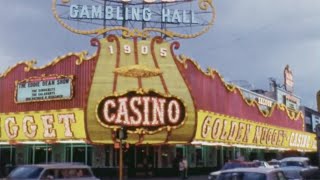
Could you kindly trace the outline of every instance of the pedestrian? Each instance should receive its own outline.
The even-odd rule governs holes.
[[[180,177],[181,179],[185,179],[185,169],[183,161],[183,160],[182,158],[179,162],[179,169]]]
[[[184,165],[184,179],[187,179],[188,177],[188,162],[186,158],[187,157],[183,157],[183,160],[182,161]]]

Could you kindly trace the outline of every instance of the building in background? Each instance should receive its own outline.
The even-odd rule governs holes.
[[[316,125],[320,123],[320,112],[317,111],[308,107],[302,105],[301,110],[303,112],[305,121],[305,131],[308,132],[315,133],[316,131],[315,129]]]

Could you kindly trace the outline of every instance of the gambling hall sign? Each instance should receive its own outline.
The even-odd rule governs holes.
[[[96,34],[101,35],[110,32],[113,34],[118,34],[117,31],[122,32],[126,36],[139,36],[148,37],[162,34],[174,38],[174,37],[185,38],[194,38],[203,34],[208,31],[213,24],[215,19],[215,11],[212,0],[138,0],[134,1],[128,0],[118,0],[114,1],[100,0],[53,0],[53,5],[52,9],[55,18],[63,27],[76,34]]]

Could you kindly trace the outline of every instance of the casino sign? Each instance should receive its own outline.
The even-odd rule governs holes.
[[[142,133],[146,132],[151,134],[157,131],[165,128],[170,129],[182,125],[183,121],[186,116],[185,106],[181,100],[175,97],[169,96],[166,97],[152,91],[146,93],[142,92],[131,91],[121,96],[110,96],[103,98],[101,102],[97,105],[97,112],[98,118],[101,124],[106,127],[115,127],[117,126],[128,127],[128,130],[135,133]]]

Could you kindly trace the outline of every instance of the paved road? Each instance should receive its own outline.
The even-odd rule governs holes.
[[[146,180],[148,179],[153,180],[160,180],[164,179],[169,180],[181,180],[181,178],[177,177],[158,177],[156,178],[137,178],[139,179],[135,178],[128,178],[128,180]],[[202,176],[191,176],[186,180],[207,180],[207,177],[209,177],[204,175]]]
[[[155,177],[151,178],[124,178],[124,180],[181,180],[181,178],[175,177]],[[187,179],[185,180],[207,180],[207,176],[205,175],[201,175],[203,176],[191,176]],[[118,180],[115,178],[111,179],[103,179],[106,180]]]

